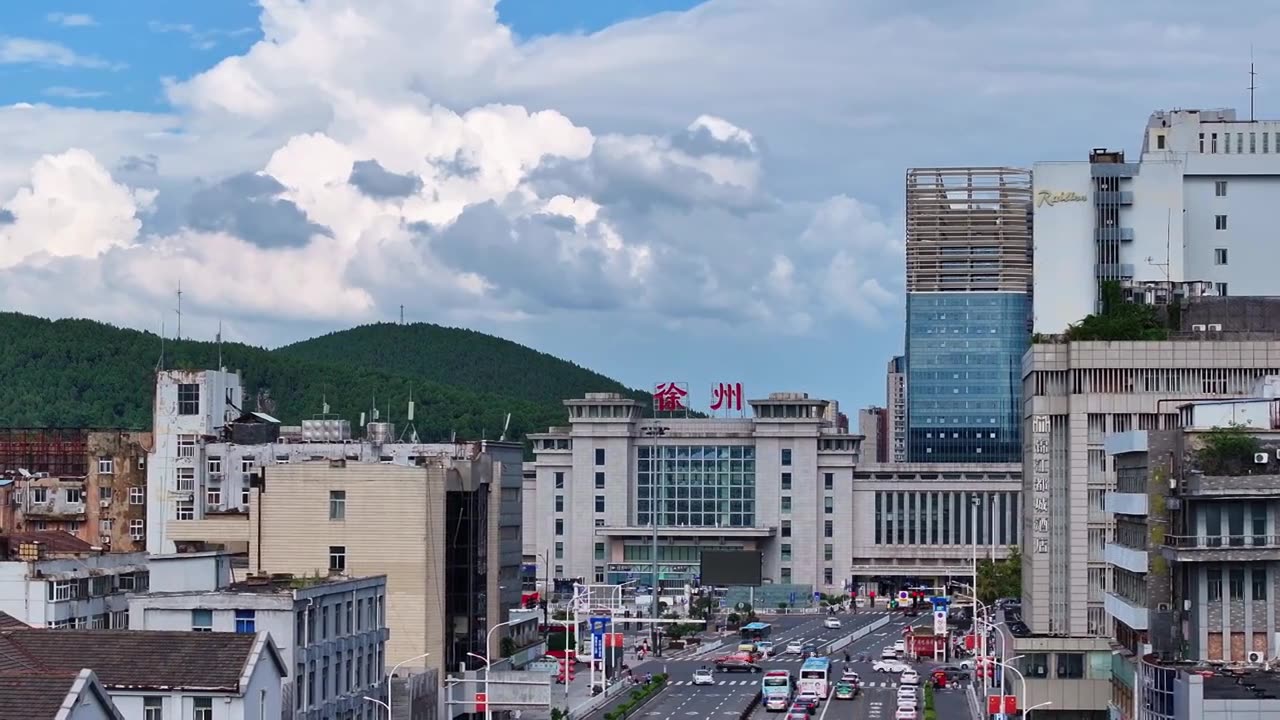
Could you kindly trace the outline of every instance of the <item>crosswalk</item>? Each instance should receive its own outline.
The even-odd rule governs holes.
[[[719,680],[712,683],[717,686],[758,686],[760,681],[758,680]],[[897,682],[878,681],[862,682],[862,688],[875,688],[896,689],[901,684]],[[687,680],[675,680],[673,681],[668,681],[668,686],[692,686],[696,684],[691,681]]]

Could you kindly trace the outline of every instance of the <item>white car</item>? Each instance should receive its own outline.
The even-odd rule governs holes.
[[[916,698],[904,697],[898,697],[897,708],[908,708],[914,710],[918,710],[918,702]]]
[[[692,682],[693,685],[714,685],[715,681],[714,676],[711,670],[706,668],[700,668],[693,671]]]
[[[892,647],[886,647],[882,649],[881,660],[894,660],[898,659],[898,652]]]
[[[837,629],[841,628],[841,621],[837,618],[833,617],[829,617],[824,620],[824,628],[831,629]]]
[[[897,640],[894,644],[893,648],[896,653],[901,654],[905,654],[906,650],[905,641],[901,640]]]
[[[757,650],[760,654],[762,658],[766,658],[772,655],[774,651],[774,643],[770,641],[762,641],[756,643]]]
[[[915,708],[899,707],[894,716],[894,720],[917,720],[917,713]]]
[[[913,701],[918,698],[918,694],[917,687],[912,685],[900,685],[897,690],[897,696],[900,702],[904,699],[909,699]]]
[[[914,686],[919,684],[919,674],[914,670],[908,668],[902,672],[899,681],[904,685],[909,685]]]
[[[786,652],[793,654],[800,654],[803,650],[803,643],[797,641],[789,642],[786,647]]]
[[[876,661],[873,665],[873,671],[887,673],[902,673],[910,668],[904,663],[895,659],[883,659]]]

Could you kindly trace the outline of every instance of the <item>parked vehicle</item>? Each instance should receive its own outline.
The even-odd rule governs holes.
[[[882,659],[877,661],[873,665],[873,671],[885,673],[901,673],[910,669],[908,665],[900,660],[892,659]]]

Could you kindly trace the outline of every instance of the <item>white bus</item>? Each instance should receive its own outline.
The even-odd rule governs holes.
[[[772,670],[765,673],[761,681],[762,703],[767,711],[786,711],[790,706],[793,694],[793,688],[791,674],[786,670]]]
[[[804,662],[799,671],[799,679],[797,685],[799,692],[812,692],[824,700],[828,698],[830,690],[830,678],[831,662],[829,658],[823,657],[811,657]]]

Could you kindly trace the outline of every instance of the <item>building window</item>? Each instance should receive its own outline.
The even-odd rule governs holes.
[[[783,472],[781,475],[781,490],[786,491],[790,491],[792,488],[792,474],[789,472]]]
[[[1227,230],[1227,217],[1224,213],[1219,215],[1215,215],[1215,230]]]
[[[254,634],[256,631],[256,610],[235,610],[235,632],[245,634]]]
[[[554,485],[555,489],[563,489],[565,485],[565,473],[558,471],[554,473]]]
[[[346,546],[329,546],[329,571],[344,572],[347,566]]]
[[[141,486],[129,486],[129,505],[141,505],[145,504],[145,487]]]
[[[1214,154],[1218,153],[1218,133],[1211,133],[1211,148],[1210,152]]]
[[[1199,142],[1199,152],[1203,154],[1204,152],[1204,133],[1200,133],[1198,138]]]
[[[595,560],[605,560],[605,544],[601,542],[594,543],[594,556]]]
[[[1207,568],[1207,598],[1209,602],[1221,601],[1222,597],[1222,577],[1220,568]]]
[[[84,500],[84,491],[80,488],[66,488],[64,491],[65,501],[70,504],[83,504]]]
[[[834,490],[834,474],[829,472],[824,474],[824,490]]]
[[[596,513],[601,513],[605,512],[605,496],[601,495],[596,495],[594,498],[594,508]]]
[[[213,720],[212,698],[208,697],[197,697],[193,699],[193,720]]]
[[[1252,568],[1252,600],[1257,601],[1265,601],[1267,598],[1267,573],[1265,568]]]
[[[212,610],[208,609],[193,609],[191,612],[191,630],[194,632],[212,632],[213,626]]]
[[[1080,679],[1084,677],[1084,655],[1081,653],[1058,653],[1056,657],[1057,671],[1057,677],[1061,679]]]
[[[824,544],[824,561],[833,561],[833,544]]]
[[[1232,568],[1229,572],[1229,591],[1231,600],[1242,600],[1244,596],[1244,572],[1243,568]]]
[[[824,584],[829,586],[833,584],[833,569],[829,567],[824,568]]]
[[[101,475],[109,475],[114,474],[114,459],[110,457],[100,457],[98,460],[98,473]]]
[[[595,472],[595,489],[605,489],[605,474],[602,472]]]
[[[1215,254],[1215,265],[1228,265],[1228,250],[1225,248],[1216,248],[1214,252]]]
[[[791,537],[791,520],[782,520],[781,529],[781,537],[785,537],[787,538]]]
[[[833,504],[833,497],[827,495],[824,499],[824,514],[830,515],[833,514],[834,509]]]
[[[1236,134],[1237,145],[1236,146],[1236,151],[1239,155],[1244,153],[1243,147],[1244,143],[1243,142],[1244,133],[1241,132]]]
[[[175,519],[180,520],[194,520],[194,500],[186,499],[188,500],[177,500],[175,508]]]
[[[554,565],[554,577],[558,578],[562,578],[564,575],[564,565]]]
[[[144,520],[140,519],[131,519],[129,522],[129,526],[130,538],[134,540],[143,540],[145,536],[145,527]]]
[[[792,581],[792,572],[791,568],[787,567],[780,568],[780,582],[783,584],[790,584]]]
[[[195,452],[196,439],[194,435],[186,434],[188,435],[179,435],[177,439],[177,457],[182,458],[194,458]]]
[[[143,699],[144,704],[143,707],[144,711],[143,720],[163,720],[163,697],[148,697]]]
[[[104,518],[99,520],[99,535],[110,535],[113,528],[113,519],[109,518]]]
[[[180,493],[189,493],[194,491],[195,479],[194,468],[187,467],[183,468],[176,468],[176,491]]]
[[[48,502],[48,497],[47,488],[41,487],[34,487],[30,489],[30,499],[33,504],[42,504]]]
[[[196,384],[183,383],[178,385],[177,400],[177,410],[179,415],[198,415],[200,411],[200,386]]]
[[[792,450],[788,448],[782,448],[781,451],[781,465],[786,466],[790,466],[792,463]]]
[[[1228,296],[1228,283],[1220,282],[1216,284],[1216,292],[1219,297],[1224,297]]]
[[[555,559],[564,559],[564,544],[561,540],[555,543],[554,550],[554,555]],[[563,570],[557,570],[558,575]],[[558,568],[561,566],[557,566]]]
[[[1164,150],[1166,146],[1166,136],[1162,134],[1156,134],[1156,145],[1158,150]]]
[[[329,493],[329,520],[345,520],[345,512],[346,494],[345,490],[331,490]]]
[[[554,522],[554,534],[558,536],[564,535],[564,520],[561,518],[556,518]]]
[[[57,602],[69,600],[78,596],[78,583],[74,580],[66,580],[64,581],[53,581],[47,583],[48,590],[47,594],[49,602]]]
[[[606,459],[606,452],[604,448],[595,448],[595,466],[601,466],[605,465]]]
[[[207,468],[209,474],[216,475],[220,475],[222,471],[222,461],[221,457],[209,457],[207,460]]]
[[[110,503],[113,497],[113,488],[110,486],[99,486],[99,501],[102,502]]]
[[[217,487],[211,487],[206,490],[206,505],[208,509],[213,510],[218,509],[222,502],[221,489]]]
[[[829,520],[824,521],[824,537],[829,538],[833,538],[833,521]]]
[[[781,496],[781,513],[791,513],[791,496]]]
[[[560,513],[564,511],[564,495],[556,495],[554,499],[554,508],[555,512]]]

